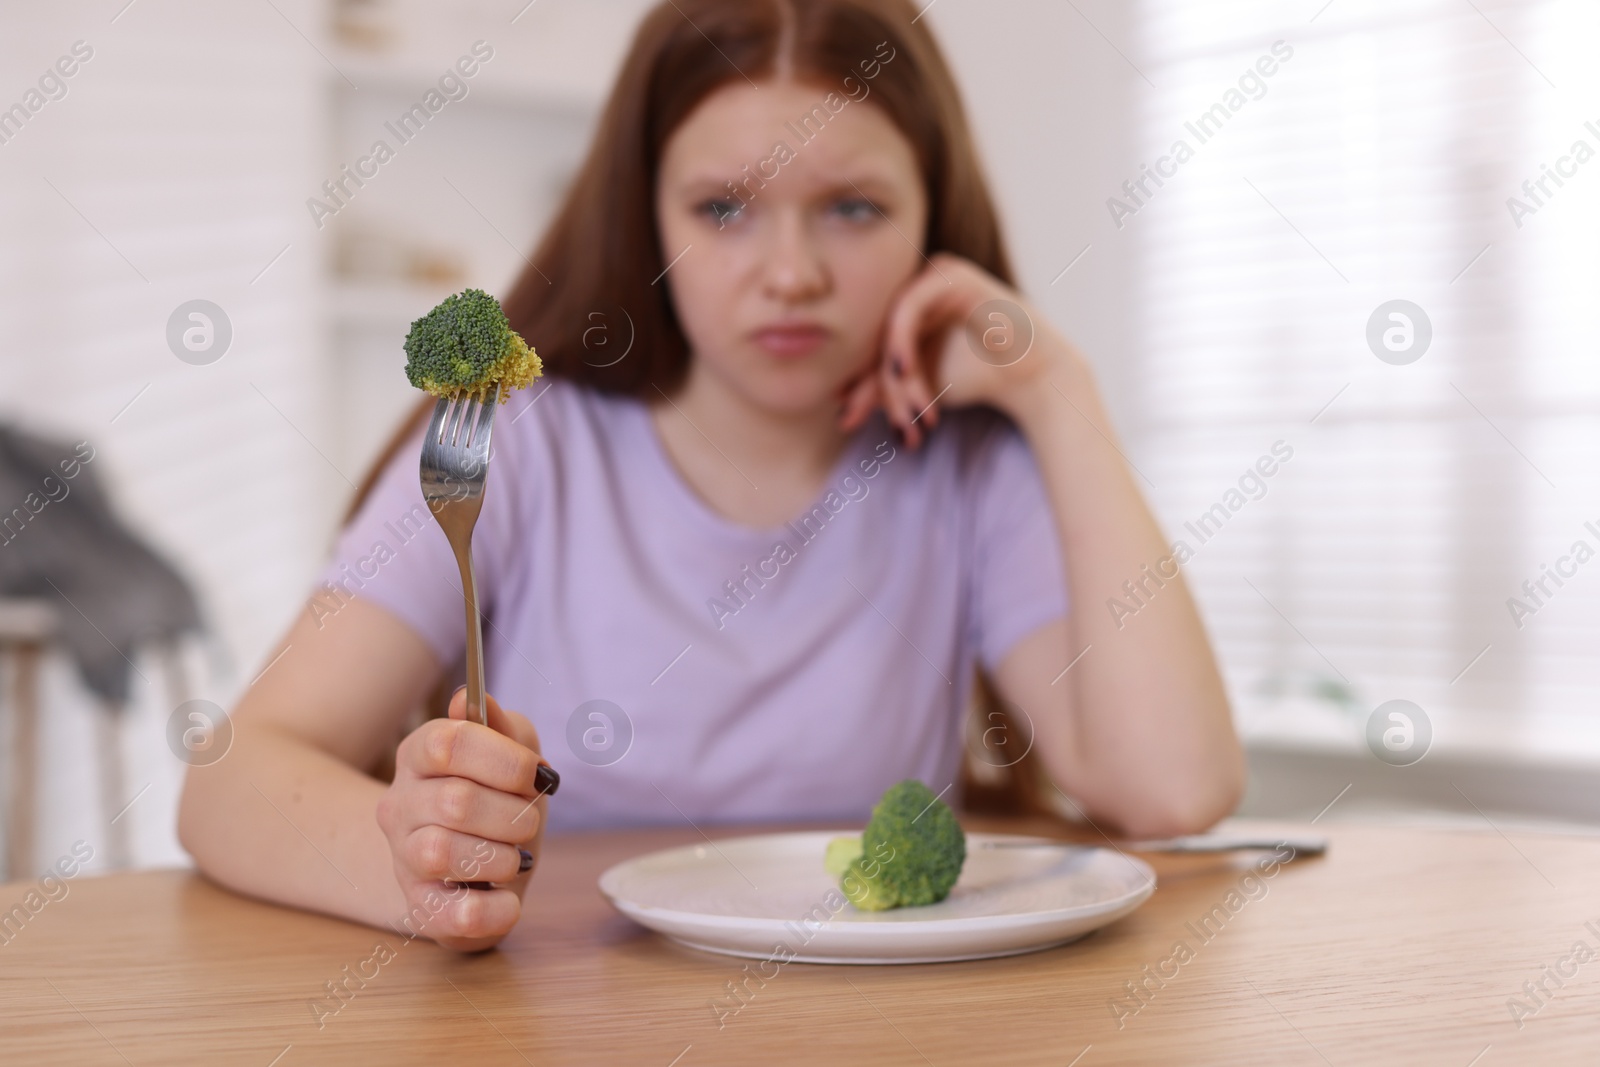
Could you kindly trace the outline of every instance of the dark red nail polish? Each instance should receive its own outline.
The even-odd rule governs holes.
[[[536,772],[535,783],[540,795],[550,796],[555,794],[560,784],[560,776],[549,764],[541,763]]]
[[[531,852],[525,849],[519,848],[518,850],[520,858],[519,869],[519,873],[524,873],[528,871],[533,867],[534,859]]]

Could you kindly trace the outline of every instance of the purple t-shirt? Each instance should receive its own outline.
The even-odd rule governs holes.
[[[804,820],[862,821],[888,785],[916,777],[938,792],[956,780],[962,756],[964,712],[976,661],[992,669],[1022,637],[1065,614],[1067,605],[1059,541],[1042,483],[1026,443],[1010,423],[986,410],[948,411],[917,453],[899,446],[880,412],[854,435],[813,507],[788,524],[761,530],[717,515],[684,481],[661,446],[645,404],[556,380],[519,395],[498,412],[484,507],[474,535],[474,558],[484,613],[487,687],[504,706],[529,716],[563,785],[549,807],[552,831],[635,825]],[[459,662],[466,640],[458,571],[446,540],[422,502],[419,483],[420,433],[402,449],[340,541],[322,579],[389,611],[417,632],[446,665]]]

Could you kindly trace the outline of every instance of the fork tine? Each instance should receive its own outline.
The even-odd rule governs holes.
[[[470,447],[479,448],[487,441],[497,401],[498,385],[491,387],[483,399],[478,403],[476,423],[469,440]]]
[[[455,442],[458,447],[464,451],[470,451],[475,435],[479,412],[478,400],[470,395],[465,395],[460,398],[461,418],[459,431]]]
[[[491,431],[494,412],[499,389],[498,385],[491,387],[484,397],[458,396],[438,399],[429,420],[425,439],[429,444],[442,449],[472,451],[484,450]]]
[[[439,398],[434,407],[425,436],[425,441],[434,444],[442,442],[445,419],[449,406],[448,400],[444,398]]]
[[[448,395],[439,401],[444,407],[444,412],[441,424],[438,444],[442,449],[450,446],[452,432],[451,427],[455,418],[455,400],[453,395]]]

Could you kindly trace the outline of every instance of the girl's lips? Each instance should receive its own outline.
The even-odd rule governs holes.
[[[796,325],[762,328],[753,335],[756,343],[774,356],[795,357],[809,354],[828,340],[830,333],[826,328],[814,325]]]

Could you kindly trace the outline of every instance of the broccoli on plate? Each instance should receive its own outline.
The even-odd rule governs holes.
[[[511,327],[497,300],[482,290],[468,289],[447,298],[421,318],[414,321],[404,343],[407,376],[412,385],[438,397],[483,396],[495,385],[500,385],[499,401],[505,403],[512,389],[523,388],[542,373],[541,360]]]
[[[905,780],[889,788],[874,808],[872,816],[861,837],[836,838],[828,844],[823,866],[838,879],[847,898],[860,910],[875,911],[936,903],[946,898],[958,878],[966,856],[966,838],[950,808],[919,780]]]

